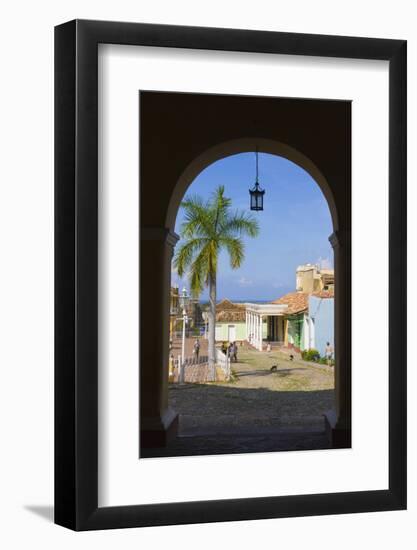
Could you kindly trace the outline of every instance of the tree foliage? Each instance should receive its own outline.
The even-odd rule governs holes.
[[[209,200],[204,201],[201,197],[196,195],[185,198],[181,205],[185,212],[185,218],[180,230],[181,241],[174,258],[174,266],[180,277],[188,275],[191,293],[197,297],[209,283],[216,280],[219,255],[222,249],[227,251],[232,269],[240,268],[244,259],[244,244],[242,236],[256,237],[259,232],[258,221],[244,211],[232,211],[231,199],[224,196],[224,186],[218,186]]]

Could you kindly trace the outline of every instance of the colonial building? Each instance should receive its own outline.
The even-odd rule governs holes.
[[[266,340],[275,341],[282,340],[283,334],[282,322],[280,324],[280,318],[282,320],[286,306],[271,304],[258,304],[246,303],[244,304],[234,303],[226,299],[218,303],[216,307],[216,324],[215,337],[216,341],[225,341],[229,342],[246,340],[256,348],[262,350],[263,342]]]
[[[285,346],[290,346],[299,349],[305,349],[304,330],[304,322],[306,315],[308,312],[308,300],[309,294],[306,292],[291,292],[272,302],[282,306],[287,305],[285,315],[282,320],[283,324],[283,336],[281,343]]]
[[[284,346],[300,351],[308,349],[317,349],[323,357],[328,341],[334,347],[334,295],[333,290],[322,290],[310,294],[306,292],[291,292],[270,303],[249,303],[241,304],[232,302],[226,299],[218,303],[216,309],[216,319],[215,340],[229,342],[245,340],[260,351],[265,350],[268,342],[272,344]]]
[[[298,350],[317,349],[323,357],[327,343],[328,342],[334,347],[334,295],[333,290],[323,290],[309,294],[306,292],[293,292],[285,295],[272,303],[287,307],[282,318],[277,322],[282,323],[282,330],[283,336],[282,340],[278,339],[278,343],[282,343],[285,347],[292,347]]]
[[[309,349],[317,349],[323,356],[328,341],[334,347],[334,295],[333,290],[321,290],[311,293],[300,291],[289,293],[270,303],[264,304],[246,304],[246,340],[260,351],[266,349],[267,342],[292,348],[298,351]]]
[[[229,342],[245,340],[247,338],[246,334],[245,315],[245,304],[237,304],[225,299],[218,303],[216,307],[216,320],[215,337],[216,341],[225,341]]]
[[[298,267],[296,271],[296,288],[297,292],[303,292],[310,294],[324,290],[334,290],[334,269],[321,269],[312,264],[305,264]]]

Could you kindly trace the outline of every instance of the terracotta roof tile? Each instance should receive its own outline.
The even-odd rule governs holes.
[[[219,322],[245,322],[246,318],[245,310],[240,311],[236,310],[221,310],[223,311],[216,312],[216,321]]]
[[[288,305],[288,307],[284,314],[294,314],[302,312],[308,310],[308,294],[303,292],[291,292],[272,302],[272,303],[277,304],[284,304]]]
[[[216,322],[243,322],[246,320],[245,305],[241,304],[237,304],[225,299],[217,304],[216,309]]]
[[[243,304],[238,304],[234,303],[227,299],[223,299],[223,300],[217,303],[216,307],[218,311],[223,310],[245,310],[245,305]]]

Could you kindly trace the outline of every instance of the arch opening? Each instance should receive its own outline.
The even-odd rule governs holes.
[[[311,358],[308,354],[304,357],[301,352],[313,350],[317,331],[314,325],[316,321],[311,314],[312,303],[308,295],[318,291],[328,290],[329,274],[328,279],[326,284],[320,279],[321,287],[303,292],[303,287],[297,288],[295,292],[302,294],[307,305],[307,311],[300,310],[299,314],[286,315],[282,304],[266,304],[262,309],[251,303],[245,304],[245,345],[272,358],[275,351],[271,344],[285,345],[292,353],[280,360],[285,363],[286,369],[274,364],[267,370],[263,367],[253,372],[246,370],[239,373],[240,378],[255,376],[290,378],[293,371],[309,368],[301,366]],[[339,227],[338,213],[332,191],[324,176],[311,160],[301,153],[288,145],[271,140],[254,138],[235,140],[223,143],[211,148],[194,159],[184,171],[178,180],[170,199],[166,220],[166,227],[172,232],[176,231],[175,225],[181,202],[198,176],[207,168],[218,161],[242,153],[254,152],[256,147],[260,153],[266,153],[286,159],[305,171],[318,186],[327,205],[331,221],[331,235],[336,235]],[[191,370],[193,364],[201,365],[200,342],[196,353],[195,345],[188,348],[189,357],[184,360],[184,341],[177,359],[173,353],[174,348],[172,338],[173,329],[172,320],[172,309],[176,316],[181,309],[181,289],[177,289],[177,295],[172,295],[175,288],[171,286],[170,318],[170,369],[171,381],[182,384],[187,381],[184,373]],[[223,370],[231,376],[233,357],[233,350],[219,349],[218,357],[223,351],[226,358]],[[234,341],[237,337],[237,322],[227,324],[227,341]],[[332,378],[334,370],[334,337],[332,332],[331,342],[333,365],[328,361],[321,361],[322,366],[330,368]],[[311,444],[313,448],[327,448],[329,441],[325,438]],[[331,322],[334,326],[334,301],[326,310],[331,311]],[[187,332],[190,337],[190,330],[185,328],[185,323],[181,322],[182,340]],[[241,396],[242,402],[251,399],[249,389],[245,388],[246,396]],[[204,334],[199,332],[194,334],[194,343]],[[207,316],[204,322],[205,332],[203,337],[207,336]],[[331,293],[334,300],[334,274],[333,276]],[[171,404],[174,409],[180,404],[174,399]],[[291,444],[300,445],[300,438]],[[277,362],[279,355],[275,355],[273,362]],[[314,307],[319,309],[321,305],[316,302]],[[214,402],[223,397],[213,397]],[[262,401],[266,396],[257,396]],[[297,280],[303,275],[297,273]],[[181,334],[177,334],[177,338],[181,340]],[[211,393],[216,393],[212,386]],[[226,376],[225,382],[231,380]],[[316,398],[321,399],[318,392]],[[203,361],[208,358],[203,356]],[[329,387],[328,392],[333,392]]]

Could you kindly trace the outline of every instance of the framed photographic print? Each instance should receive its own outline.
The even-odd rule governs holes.
[[[55,391],[55,522],[75,530],[83,530],[393,510],[406,508],[406,41],[395,40],[77,20],[55,27],[55,256],[56,260]]]

